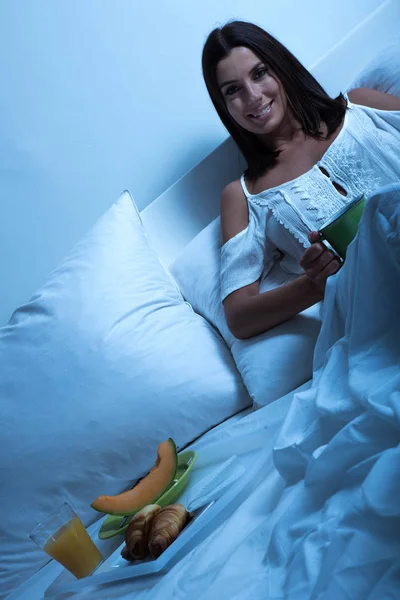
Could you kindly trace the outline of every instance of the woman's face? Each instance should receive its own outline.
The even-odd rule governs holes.
[[[218,63],[217,70],[217,81],[226,104],[227,109],[232,118],[241,126],[248,131],[260,135],[266,135],[278,130],[283,123],[287,110],[287,100],[282,85],[268,69],[267,65],[260,60],[251,50],[245,47],[235,47],[229,55]]]

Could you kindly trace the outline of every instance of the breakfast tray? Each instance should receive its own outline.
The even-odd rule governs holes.
[[[174,542],[155,560],[128,562],[121,557],[121,551],[125,543],[121,536],[121,543],[93,574],[82,579],[77,579],[65,569],[60,574],[47,589],[44,595],[45,598],[50,598],[55,595],[72,593],[89,587],[162,573],[168,570],[214,530],[237,508],[259,482],[263,473],[264,461],[255,461],[254,463],[250,463],[244,474],[226,490],[224,494],[216,500],[210,502],[194,511],[192,519]],[[94,530],[92,536],[95,541],[98,531]]]

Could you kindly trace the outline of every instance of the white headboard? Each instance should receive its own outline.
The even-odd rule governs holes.
[[[152,245],[165,265],[169,265],[186,245],[207,225],[218,216],[221,191],[226,184],[240,176],[243,171],[245,163],[238,149],[230,137],[198,165],[167,190],[141,212],[141,217],[150,238]]]
[[[142,211],[141,216],[152,244],[164,264],[168,266],[191,240],[219,214],[219,201],[221,192],[224,186],[241,175],[245,163],[233,141],[229,138],[209,156],[172,186]],[[398,0],[386,0],[372,13],[309,69],[331,96],[337,95],[341,91],[346,91],[359,73],[381,49],[385,47],[392,38],[397,37],[400,30],[400,5]]]

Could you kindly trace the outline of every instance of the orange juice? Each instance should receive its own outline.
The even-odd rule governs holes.
[[[59,528],[48,540],[43,547],[44,551],[59,562],[74,575],[79,579],[84,577],[93,572],[102,560],[101,554],[91,539],[82,523],[78,517],[75,516]]]

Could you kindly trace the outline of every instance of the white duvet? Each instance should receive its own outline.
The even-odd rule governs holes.
[[[129,582],[80,593],[79,598],[131,598],[143,600],[273,600],[384,600],[400,598],[400,224],[400,188],[399,184],[384,189],[368,200],[357,238],[350,247],[345,265],[328,283],[324,305],[323,324],[315,353],[313,382],[307,389],[280,400],[234,423],[222,431],[206,436],[195,445],[200,458],[202,449],[219,439],[231,439],[233,451],[240,446],[240,440],[250,432],[265,431],[265,447],[252,452],[252,461],[263,463],[264,477],[239,508],[166,574],[153,581]]]
[[[267,555],[272,573],[283,564],[287,572],[281,587],[287,598],[383,599],[400,597],[400,258],[400,185],[385,188],[368,201],[358,237],[352,246],[345,267],[329,284],[324,304],[323,325],[315,351],[313,383],[309,391],[295,396],[275,447],[275,464],[287,481],[301,481],[301,488],[290,513],[283,516],[272,536]]]

